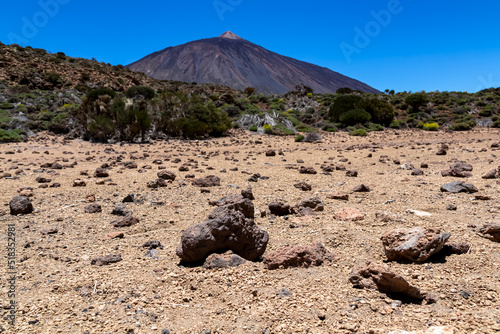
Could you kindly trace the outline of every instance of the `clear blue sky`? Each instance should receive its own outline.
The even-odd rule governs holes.
[[[152,52],[198,39],[218,36],[229,30],[250,41],[278,53],[326,67],[364,82],[380,90],[388,88],[398,91],[473,91],[500,85],[500,2],[491,0],[461,1],[401,0],[343,1],[321,0],[314,1],[208,0],[119,1],[107,0],[52,0],[30,1],[4,1],[0,15],[0,40],[7,45],[17,41],[24,46],[29,45],[53,52],[61,51],[70,56],[92,58],[113,64],[129,64]],[[377,21],[373,13],[380,13]]]

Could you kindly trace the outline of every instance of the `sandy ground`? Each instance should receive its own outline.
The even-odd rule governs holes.
[[[27,143],[0,145],[0,173],[19,178],[0,178],[0,248],[2,252],[0,291],[1,315],[0,323],[4,333],[162,333],[163,328],[173,333],[377,333],[387,333],[393,330],[424,331],[433,326],[447,326],[454,333],[496,333],[500,331],[500,244],[479,236],[474,227],[490,222],[497,222],[500,210],[499,182],[480,178],[487,172],[499,166],[500,149],[490,146],[500,141],[499,130],[485,130],[463,133],[407,131],[376,133],[364,138],[350,137],[344,133],[324,134],[322,143],[295,143],[292,137],[261,136],[237,130],[226,138],[203,141],[170,141],[145,144],[103,145],[78,140],[66,142],[61,138],[44,134]],[[240,191],[252,186],[255,197],[256,223],[271,235],[266,254],[284,246],[320,243],[336,255],[336,261],[319,267],[267,270],[262,262],[248,262],[236,268],[214,270],[180,266],[175,251],[184,229],[204,220],[213,209],[208,202]],[[436,304],[403,302],[398,308],[387,295],[377,291],[354,289],[348,280],[352,267],[370,260],[383,264],[386,260],[380,237],[388,229],[413,226],[436,227],[451,234],[449,242],[467,242],[473,246],[468,254],[437,258],[423,263],[388,262],[389,267],[425,292],[431,292],[439,298]],[[492,199],[484,201],[475,200],[473,195],[440,193],[440,186],[459,179],[439,175],[455,161],[464,161],[474,166],[473,177],[466,180]],[[261,216],[272,200],[283,200],[291,204],[315,194],[323,199],[326,209],[313,218]],[[8,325],[9,305],[7,275],[7,224],[15,224],[17,278],[15,286],[16,315],[15,326]],[[109,225],[116,217],[110,213],[127,194],[134,194],[137,202],[123,205],[141,220],[138,225],[118,229]],[[32,187],[34,213],[11,217],[8,204],[21,187]],[[200,177],[213,174],[221,177],[221,187],[210,188],[210,193],[201,193],[200,188],[182,181],[188,173]],[[155,180],[160,165],[178,176],[167,188],[147,189],[146,182]],[[336,221],[332,214],[343,207],[356,207],[366,215],[364,220],[355,222]],[[147,257],[141,245],[150,240],[159,240],[164,247],[156,261]],[[115,161],[122,160],[109,170],[110,175],[102,186],[92,176],[97,167]],[[358,178],[346,177],[345,171],[335,171],[326,176],[319,167],[323,164],[340,165],[359,172]],[[91,259],[108,254],[121,254],[123,261],[106,266],[91,265]],[[88,195],[94,195],[103,210],[95,214],[84,213]],[[399,215],[404,221],[380,222],[374,215],[382,210]],[[405,162],[419,168],[422,162],[429,165],[422,176],[410,176],[411,171],[400,168]],[[41,176],[61,184],[59,188],[40,188],[35,179]],[[330,193],[349,193],[348,202],[326,198]],[[303,180],[312,185],[312,191],[303,192],[292,185]],[[298,174],[298,166],[316,168],[317,175]],[[106,240],[105,234],[118,230],[124,233],[125,238]],[[371,186],[370,193],[351,193],[358,184]],[[436,156],[437,149],[444,142],[450,147],[446,156]],[[67,168],[56,170],[39,167],[56,161]],[[408,208],[433,214],[423,218],[407,213]],[[267,177],[255,183],[246,181],[255,172]],[[284,155],[264,156],[267,149],[283,150]],[[87,187],[72,187],[75,179],[85,179]],[[56,227],[57,234],[43,235],[41,230]],[[127,169],[123,162],[134,161],[139,168]],[[179,166],[190,162],[189,171],[179,172]],[[458,206],[456,211],[446,210],[449,203]]]

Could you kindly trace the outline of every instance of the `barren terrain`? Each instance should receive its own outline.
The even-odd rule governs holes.
[[[496,333],[500,331],[500,244],[479,235],[476,229],[484,224],[498,222],[500,207],[498,179],[482,179],[487,172],[500,166],[500,148],[491,145],[500,142],[499,130],[485,129],[461,133],[406,131],[373,132],[367,137],[351,137],[344,133],[324,133],[320,143],[295,143],[292,137],[261,136],[238,130],[233,131],[230,137],[200,141],[158,141],[148,144],[94,144],[79,140],[69,141],[43,133],[26,143],[0,145],[0,206],[2,262],[0,272],[1,332],[10,333],[163,333],[251,333],[387,333],[398,330],[424,332],[433,326],[446,326],[449,333]],[[284,246],[309,245],[320,242],[335,255],[335,260],[317,267],[268,270],[262,262],[247,262],[237,267],[214,269],[181,265],[175,251],[185,228],[204,221],[214,208],[208,203],[232,194],[238,194],[250,186],[253,190],[257,225],[269,233],[266,255]],[[388,262],[380,238],[388,229],[413,226],[436,227],[452,235],[448,242],[465,242],[472,246],[466,254],[433,257],[422,263]],[[355,289],[348,279],[353,267],[369,260],[388,266],[422,291],[436,295],[435,303],[402,300],[402,304],[378,290]],[[7,223],[16,225],[16,290],[17,314],[15,327],[8,325],[7,242]],[[269,213],[268,204],[276,199],[292,204],[316,194],[323,200],[325,209],[313,216],[299,217],[295,215],[276,217]],[[32,187],[33,213],[15,216],[10,214],[9,203],[22,187]],[[115,229],[110,223],[119,217],[110,213],[120,204],[139,219],[139,224]],[[465,179],[440,176],[455,161],[465,161],[473,166],[472,177]],[[441,185],[458,180],[473,184],[480,190],[476,194],[440,192]],[[216,174],[221,180],[221,186],[202,189],[191,184],[188,173],[200,177]],[[165,187],[148,188],[147,183],[156,179],[160,167],[176,173],[176,179]],[[363,220],[343,221],[333,218],[334,212],[346,207],[358,208],[365,216]],[[109,254],[121,255],[122,261],[103,266],[92,265],[90,260]],[[159,241],[164,249],[157,249],[159,260],[148,257],[142,245],[151,240]],[[401,168],[406,162],[419,169],[422,163],[428,163],[421,176],[411,176],[411,170]],[[378,211],[387,211],[399,217],[388,221],[375,218]],[[93,172],[105,163],[110,177],[96,178]],[[84,208],[93,203],[101,204],[103,212],[85,213]],[[293,185],[302,180],[313,186],[311,191],[302,191]],[[325,174],[320,165],[345,166],[345,170],[336,170]],[[313,167],[318,174],[299,174],[299,166]],[[348,201],[328,199],[334,193],[349,194]],[[354,193],[353,188],[361,184],[368,185],[370,192]],[[432,215],[422,217],[408,213],[407,209],[423,211]],[[123,232],[124,238],[106,239],[107,233]],[[449,146],[446,155],[435,155],[443,143]],[[283,150],[283,155],[265,156],[269,149]],[[128,194],[133,194],[136,202],[120,203]],[[63,169],[40,167],[57,161]],[[85,187],[74,187],[73,182],[78,179],[86,181]],[[357,170],[358,177],[346,177],[346,170]],[[256,183],[247,181],[255,173],[262,175]],[[37,183],[38,176],[50,179],[48,183]],[[178,171],[181,165],[187,165],[189,171]],[[478,193],[487,200],[475,199]]]

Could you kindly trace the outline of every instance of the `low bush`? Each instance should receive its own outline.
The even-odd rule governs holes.
[[[302,135],[300,134],[295,137],[295,142],[301,142],[306,138]]]
[[[339,120],[342,124],[347,125],[364,124],[370,121],[371,120],[371,116],[369,113],[362,109],[354,109],[342,114],[339,118]]]
[[[305,142],[314,142],[322,140],[322,139],[321,135],[317,132],[310,132],[308,133],[307,133],[304,139]]]
[[[354,130],[350,132],[349,133],[350,136],[367,136],[368,134],[365,129],[358,129]]]
[[[459,122],[461,123],[455,123],[450,126],[449,129],[455,131],[467,131],[473,128],[472,127],[470,124],[463,122]]]
[[[252,126],[249,128],[249,132],[250,131],[256,132],[258,130],[257,126]]]
[[[439,129],[439,125],[436,123],[425,123],[422,129],[426,131],[438,131]]]
[[[268,124],[266,124],[263,126],[264,132],[264,133],[268,134],[272,134],[273,133],[272,128],[272,126]]]
[[[0,142],[4,143],[11,142],[18,142],[22,141],[22,139],[21,135],[23,132],[23,130],[19,129],[10,130],[0,129]]]

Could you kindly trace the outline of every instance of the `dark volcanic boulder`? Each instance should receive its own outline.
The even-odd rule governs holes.
[[[158,178],[162,178],[161,179],[174,181],[176,177],[176,175],[172,172],[164,170],[162,170],[157,173]]]
[[[441,187],[441,192],[459,193],[461,192],[470,193],[474,193],[478,192],[478,190],[474,185],[465,183],[462,181],[457,181],[450,183],[446,184]]]
[[[28,197],[22,196],[15,196],[10,202],[10,211],[11,215],[26,214],[33,212],[33,206],[31,202]]]
[[[358,266],[353,269],[349,278],[349,281],[357,288],[361,288],[376,289],[383,293],[390,293],[401,294],[411,298],[419,299],[421,300],[425,298],[424,294],[422,294],[418,288],[411,285],[401,276],[391,271],[387,266],[378,264],[371,262],[367,262],[366,265]]]
[[[277,269],[281,267],[285,268],[292,267],[302,267],[319,266],[327,261],[333,261],[335,258],[333,254],[325,248],[321,243],[310,246],[302,246],[284,247],[264,257],[264,263],[268,269]]]
[[[496,242],[500,242],[500,224],[498,223],[491,223],[485,225],[479,229],[479,233],[484,237]]]
[[[309,167],[301,166],[299,169],[299,173],[304,174],[317,174],[317,172],[313,167]]]
[[[273,214],[277,216],[283,216],[291,214],[291,209],[290,204],[279,201],[272,201],[268,206],[269,209],[271,214]]]
[[[210,175],[206,177],[193,180],[192,184],[199,187],[209,187],[220,186],[220,178],[214,175]]]
[[[104,178],[109,177],[109,172],[105,169],[100,167],[95,170],[94,177],[100,178]]]
[[[254,222],[254,207],[252,201],[240,195],[233,195],[232,199],[226,198],[224,204],[213,211],[205,222],[192,226],[185,230],[181,238],[181,242],[175,253],[185,262],[197,262],[205,260],[210,254],[223,252],[229,250],[247,260],[253,261],[259,258],[265,251],[269,238],[268,233],[257,226]]]
[[[115,227],[128,227],[139,223],[139,219],[134,217],[130,215],[126,215],[128,216],[121,217],[111,222],[111,224]]]
[[[463,178],[468,177],[472,177],[472,174],[470,173],[473,169],[473,167],[469,164],[467,164],[462,162],[458,162],[450,166],[450,169],[442,171],[441,174],[444,177],[450,176],[451,177],[459,177]]]
[[[394,229],[387,232],[381,237],[388,260],[393,261],[409,260],[419,262],[427,260],[432,255],[440,251],[443,247],[450,236],[450,233],[441,233],[439,228],[429,228],[415,227],[410,229]]]
[[[203,268],[209,269],[220,268],[235,267],[240,265],[246,262],[246,260],[230,251],[228,251],[223,254],[212,254],[208,256],[203,265]]]
[[[109,254],[111,255],[102,256],[91,260],[91,265],[102,266],[110,264],[115,263],[122,261],[122,259],[121,255],[117,255]]]

